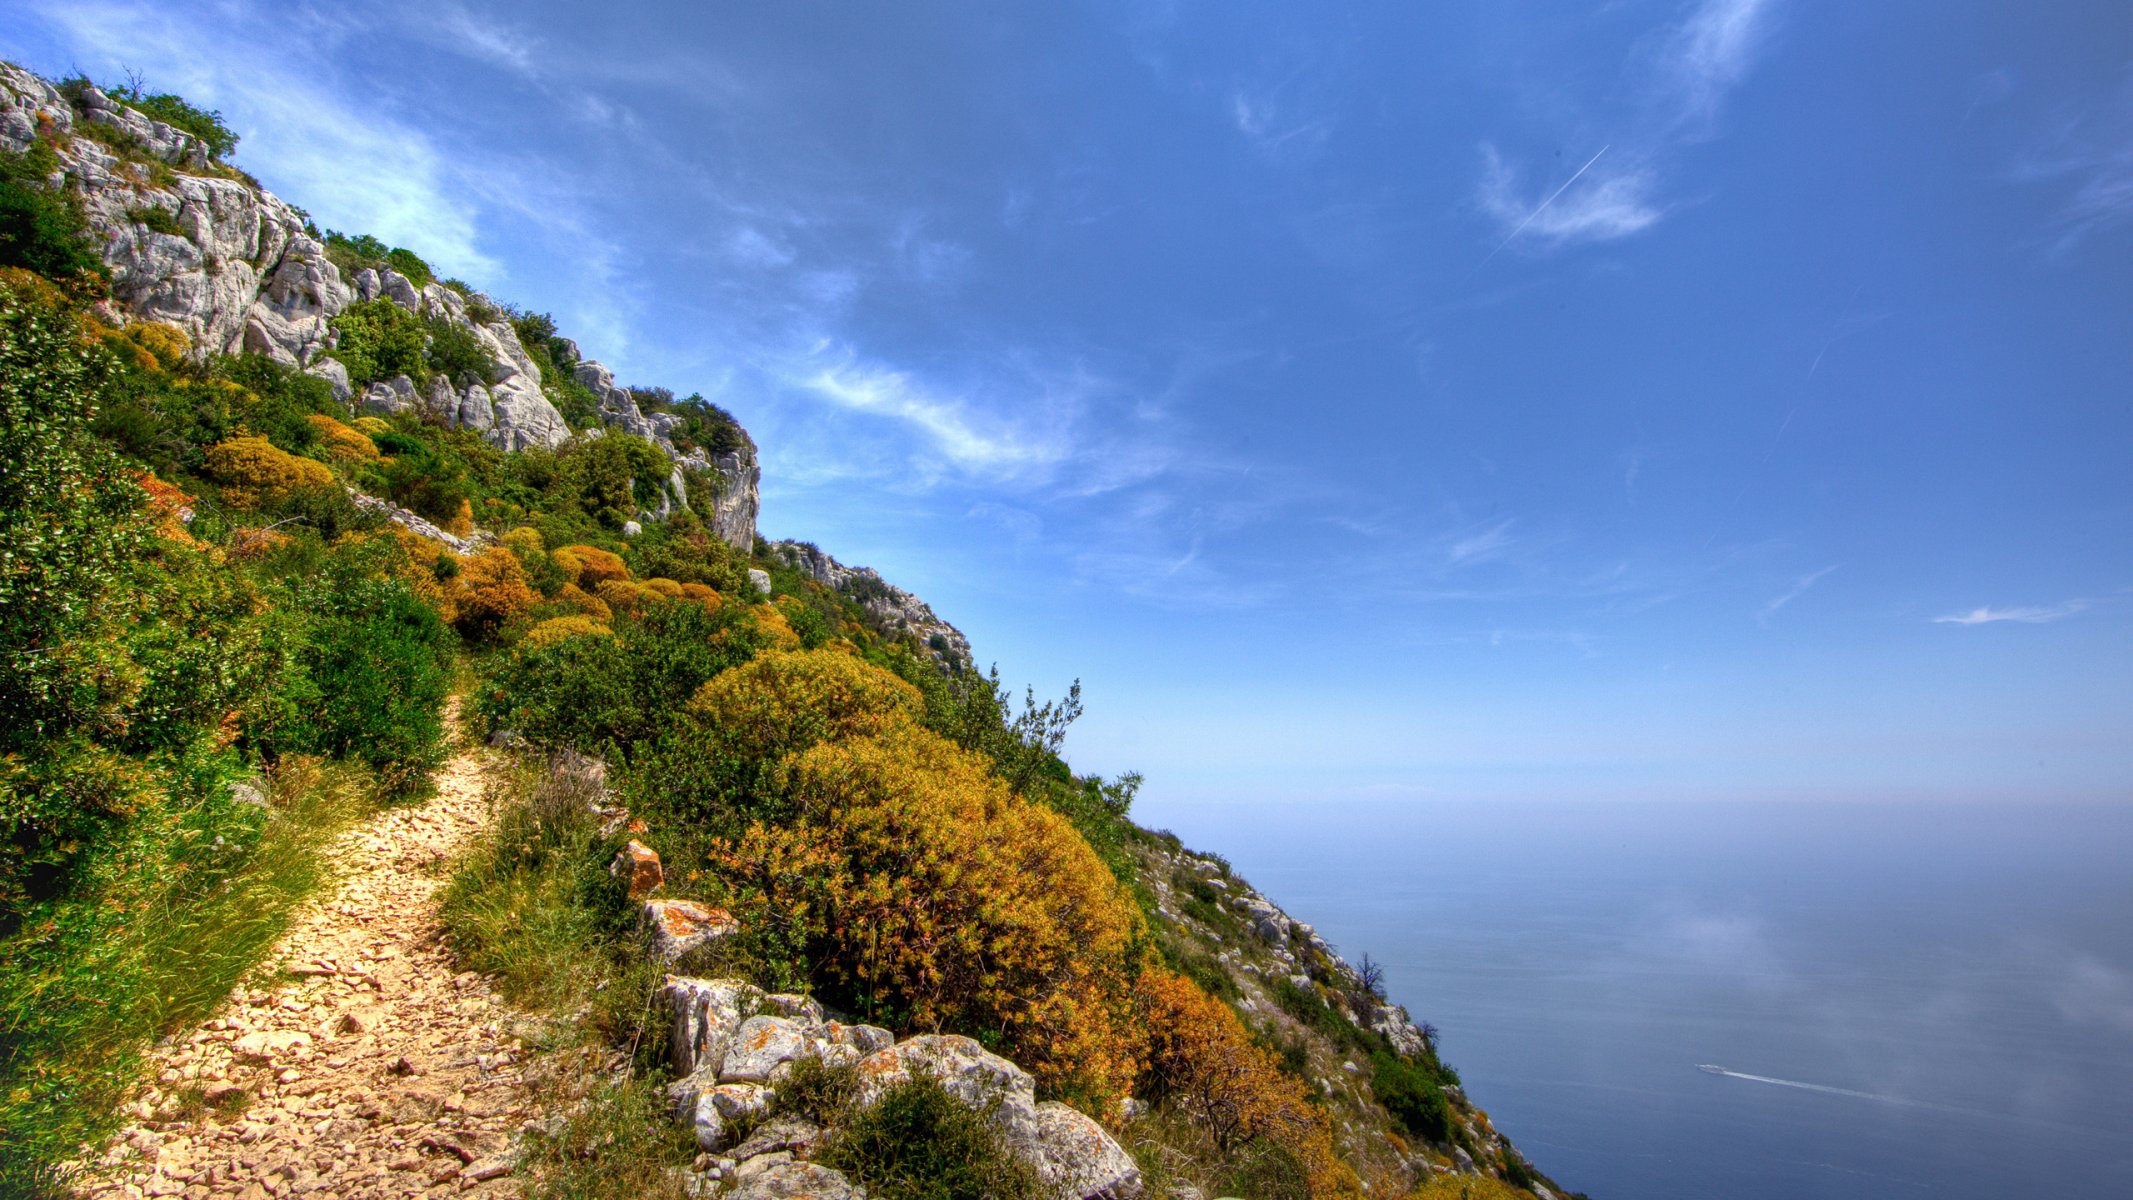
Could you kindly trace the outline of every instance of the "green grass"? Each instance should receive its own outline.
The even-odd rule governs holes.
[[[893,1088],[868,1108],[848,1114],[824,1146],[818,1160],[858,1181],[875,1200],[1039,1200],[1047,1194],[1034,1169],[1007,1148],[990,1113],[972,1108],[932,1078],[920,1076]]]
[[[158,888],[85,890],[47,911],[0,947],[0,1142],[12,1151],[0,1159],[0,1195],[34,1197],[67,1195],[65,1162],[118,1125],[118,1108],[138,1080],[145,1050],[158,1038],[206,1018],[277,940],[298,905],[329,877],[319,852],[333,835],[375,809],[372,780],[359,766],[287,759],[271,779],[268,814],[257,839],[239,863],[217,864],[211,847],[186,848],[182,830],[166,845],[136,847],[133,854],[157,859]],[[192,870],[181,869],[188,852],[203,861]]]
[[[689,1129],[673,1121],[664,1109],[664,1024],[654,1006],[661,974],[632,937],[634,912],[620,884],[605,871],[621,840],[602,836],[588,803],[594,796],[585,783],[527,762],[501,769],[491,778],[497,820],[461,861],[442,899],[442,915],[461,965],[490,975],[507,999],[548,1016],[529,1073],[541,1108],[559,1115],[552,1131],[529,1139],[520,1173],[533,1200],[593,1200],[615,1195],[682,1200],[685,1171],[697,1149]],[[624,1060],[620,1074],[612,1070],[618,1048]]]

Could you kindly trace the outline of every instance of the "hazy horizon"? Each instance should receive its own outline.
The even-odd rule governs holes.
[[[1633,0],[1585,4],[1083,5],[1034,8],[400,3],[362,5],[24,0],[0,24],[0,52],[48,75],[143,76],[221,112],[244,139],[235,160],[328,228],[373,234],[559,324],[627,382],[700,392],[733,410],[764,450],[764,533],[811,540],[924,596],[1014,682],[1055,695],[1080,676],[1090,709],[1068,746],[1080,770],[1144,770],[1150,798],[1392,796],[2133,800],[2133,472],[2133,21],[2122,4]]]

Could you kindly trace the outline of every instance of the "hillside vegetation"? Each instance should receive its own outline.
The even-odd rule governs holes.
[[[672,892],[726,907],[742,930],[722,951],[726,971],[898,1032],[967,1034],[1120,1135],[1158,1196],[1548,1195],[1548,1184],[1466,1100],[1427,1027],[1414,1029],[1378,985],[1208,857],[1129,819],[1137,779],[1075,774],[1059,753],[1080,698],[1017,700],[957,652],[943,622],[914,628],[871,572],[812,576],[791,549],[727,536],[737,484],[685,464],[753,462],[753,443],[716,405],[568,371],[579,353],[546,317],[514,311],[430,271],[417,255],[360,235],[318,234],[323,263],[414,289],[342,305],[304,362],[212,345],[112,302],[110,195],[84,195],[86,147],[130,173],[129,237],[188,237],[165,199],[194,176],[244,186],[224,160],[236,144],[216,115],[138,88],[94,93],[186,134],[168,154],[107,120],[60,131],[45,117],[23,149],[0,151],[0,727],[0,1144],[0,1195],[64,1195],[64,1165],[111,1126],[147,1043],[202,1018],[274,939],[318,881],[315,848],[363,812],[422,794],[444,753],[449,692],[526,764],[497,828],[454,881],[449,908],[462,957],[534,1008],[585,1018],[586,1036],[637,1063],[617,1084],[582,1087],[534,1179],[551,1195],[593,1194],[679,1148],[669,1134],[617,1134],[651,1111],[661,1069],[645,1045],[654,980],[636,954],[632,898],[606,867],[631,836],[657,849]],[[916,1136],[977,1137],[917,1090],[837,1143],[855,1178],[915,1179],[913,1195],[1003,1195],[1023,1185],[936,1159],[901,1159]],[[523,444],[434,406],[377,407],[373,385],[396,379],[453,399],[506,376],[504,358],[526,362],[568,429],[549,444]],[[543,763],[598,759],[630,827],[542,796]]]

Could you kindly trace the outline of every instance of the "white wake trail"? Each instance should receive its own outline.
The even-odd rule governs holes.
[[[1698,1068],[1708,1074],[1816,1092],[1895,1104],[1933,1108],[1949,1108],[1949,1106],[1902,1097],[1740,1072],[1709,1064],[1700,1064]]]

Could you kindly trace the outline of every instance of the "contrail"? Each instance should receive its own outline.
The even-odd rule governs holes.
[[[1606,145],[1531,213],[1470,273],[1469,279],[1513,241],[1543,212],[1611,149],[1611,143]]]

